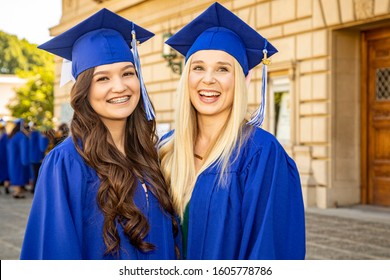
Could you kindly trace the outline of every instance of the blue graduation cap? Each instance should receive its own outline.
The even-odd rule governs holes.
[[[21,118],[18,118],[14,120],[13,123],[17,125],[18,124],[23,124],[24,122],[25,121]]]
[[[165,42],[186,57],[186,62],[191,55],[200,50],[221,50],[226,52],[233,56],[240,64],[246,77],[250,69],[263,62],[262,101],[261,106],[254,115],[249,123],[260,127],[264,119],[266,86],[267,78],[267,65],[270,63],[269,58],[278,50],[255,30],[233,13],[220,4],[216,2],[201,14],[171,37]]]
[[[14,119],[13,122],[15,126],[16,128],[16,126],[20,127],[21,130],[24,126],[24,119],[22,118],[16,118],[18,119]]]
[[[149,121],[155,117],[153,109],[151,104],[143,81],[137,48],[137,43],[142,43],[154,36],[154,34],[148,31],[128,20],[104,8],[90,17],[68,30],[38,47],[72,62],[72,74],[75,80],[83,71],[97,66],[119,62],[131,62],[135,65],[141,85],[141,91],[148,119]]]

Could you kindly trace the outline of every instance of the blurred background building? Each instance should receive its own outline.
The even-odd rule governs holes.
[[[5,121],[12,120],[11,113],[7,107],[8,102],[14,98],[16,94],[15,92],[15,88],[17,88],[25,84],[26,80],[21,78],[16,75],[4,74],[0,74],[0,91],[1,95],[0,102],[0,118],[4,120]]]
[[[390,0],[220,0],[221,4],[230,9],[266,37],[279,51],[273,58],[269,70],[267,112],[264,128],[276,136],[295,160],[300,171],[306,206],[325,208],[358,204],[390,206]],[[56,36],[104,7],[119,14],[152,31],[157,35],[139,48],[144,78],[157,112],[157,118],[160,134],[173,128],[173,108],[175,94],[183,59],[164,44],[165,40],[214,2],[205,0],[184,1],[178,0],[62,0],[62,21],[50,30],[52,36]],[[61,122],[70,120],[72,113],[69,103],[70,84],[60,88],[59,84],[62,61],[57,57],[56,66],[55,99],[55,117]],[[250,110],[255,109],[260,101],[261,77],[261,67],[257,67],[250,86]]]

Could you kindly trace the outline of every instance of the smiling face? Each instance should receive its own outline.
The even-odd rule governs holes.
[[[190,68],[188,83],[191,102],[200,116],[211,116],[221,118],[226,118],[230,112],[233,105],[235,82],[234,58],[230,55],[223,51],[215,50],[203,50],[195,53],[192,57]]]
[[[112,122],[126,122],[127,117],[131,115],[135,109],[140,99],[140,83],[135,70],[134,65],[130,62],[119,62],[95,67],[93,76],[89,92],[88,99],[91,106],[103,122],[107,125]]]

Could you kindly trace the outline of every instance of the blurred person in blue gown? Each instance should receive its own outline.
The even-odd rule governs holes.
[[[43,152],[45,156],[55,147],[56,139],[55,135],[56,133],[54,129],[53,128],[49,128],[51,129],[43,130],[42,132],[39,143],[39,147],[41,151],[42,152]]]
[[[39,174],[21,253],[21,259],[132,259],[136,260],[159,259],[176,259],[179,245],[175,241],[178,231],[178,226],[165,182],[161,172],[157,156],[154,112],[143,83],[136,45],[138,40],[141,44],[155,34],[150,32],[106,9],[103,9],[74,27],[39,47],[62,57],[72,62],[72,75],[76,81],[71,90],[71,103],[74,113],[71,123],[71,136],[51,150],[42,163]]]
[[[36,127],[34,123],[31,123],[30,127],[29,140],[29,156],[32,173],[32,175],[31,192],[34,193],[39,170],[43,159],[45,155],[44,151],[41,149],[40,145],[42,141],[43,134]]]
[[[234,14],[218,3],[214,3],[200,15],[167,40],[167,44],[185,56],[185,65],[177,92],[177,104],[175,114],[175,129],[163,137],[159,145],[159,153],[164,175],[171,186],[174,205],[180,217],[183,234],[183,254],[186,259],[305,259],[305,227],[304,208],[299,174],[296,165],[273,135],[260,128],[264,117],[267,66],[270,56],[277,52],[276,48],[258,33]],[[263,61],[262,105],[249,121],[246,120],[247,111],[248,87],[252,69]]]
[[[28,131],[24,128],[24,119],[18,119],[14,121],[14,127],[10,133],[8,137],[7,150],[7,158],[10,186],[12,190],[12,194],[14,198],[25,198],[25,187],[29,184],[30,180],[30,167],[29,158]]]
[[[8,135],[6,129],[6,122],[2,119],[0,119],[0,186],[4,186],[6,194],[9,194],[9,177],[8,170],[7,155],[7,151]]]

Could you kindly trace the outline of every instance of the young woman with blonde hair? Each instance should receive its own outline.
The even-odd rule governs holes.
[[[174,205],[181,218],[181,224],[183,231],[183,252],[186,259],[303,259],[305,255],[305,233],[304,210],[299,175],[294,161],[290,158],[274,136],[260,128],[264,115],[264,105],[265,83],[263,90],[263,105],[248,123],[246,119],[247,109],[248,84],[250,80],[250,70],[276,52],[275,48],[264,38],[239,18],[218,3],[214,3],[204,12],[169,39],[166,43],[184,55],[186,59],[184,70],[178,88],[174,130],[165,136],[158,147],[163,173],[170,185]],[[262,79],[266,80],[264,71]]]

